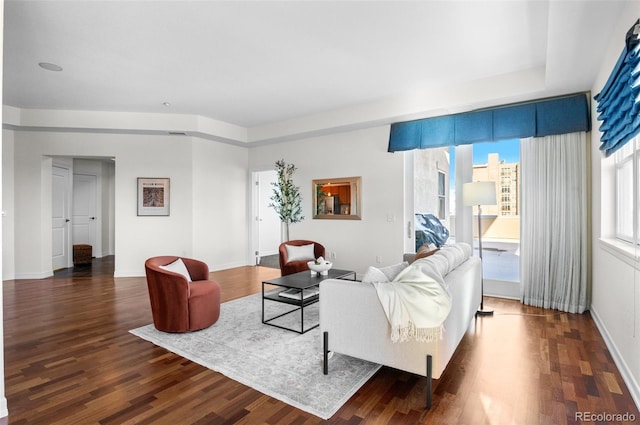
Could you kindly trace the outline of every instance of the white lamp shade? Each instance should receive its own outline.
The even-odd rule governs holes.
[[[496,194],[496,186],[494,181],[478,181],[476,182],[463,183],[463,203],[465,206],[482,205],[497,205]]]

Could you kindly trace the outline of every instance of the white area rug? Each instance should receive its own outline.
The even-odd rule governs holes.
[[[335,353],[330,360],[329,376],[322,373],[322,343],[319,327],[302,335],[263,324],[261,320],[261,293],[250,296],[221,304],[221,317],[216,324],[202,331],[180,334],[164,333],[149,325],[129,331],[133,334],[277,399],[324,419],[328,419],[379,369],[379,365]],[[293,307],[280,303],[266,301],[267,318],[272,317]],[[297,312],[278,319],[279,324],[299,328],[301,315]],[[318,303],[305,308],[305,323],[318,323]]]

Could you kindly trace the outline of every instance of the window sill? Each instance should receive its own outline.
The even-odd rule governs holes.
[[[624,242],[618,239],[610,238],[600,238],[599,241],[602,248],[606,251],[630,265],[636,268],[640,269],[640,247],[635,247],[630,243]]]

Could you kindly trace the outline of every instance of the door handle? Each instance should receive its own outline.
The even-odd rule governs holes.
[[[65,219],[65,222],[70,222],[70,219],[66,218],[68,219]]]
[[[91,220],[95,220],[97,218],[95,217],[90,217]]]

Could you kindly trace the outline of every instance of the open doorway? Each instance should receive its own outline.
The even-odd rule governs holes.
[[[52,197],[53,267],[55,271],[74,268],[74,245],[87,245],[91,247],[90,257],[101,259],[115,254],[115,160],[111,158],[84,158],[54,157],[52,169],[53,183]],[[113,264],[113,257],[104,264]],[[89,266],[94,261],[90,258]]]
[[[484,290],[486,295],[517,299],[521,297],[520,268],[520,139],[493,142],[477,143],[468,146],[471,150],[471,164],[470,181],[491,181],[495,183],[497,205],[483,205],[480,219],[482,226],[483,264]],[[473,245],[475,255],[479,255],[478,230],[478,208],[472,207],[472,223]],[[452,146],[450,153],[452,168],[457,164],[455,158],[459,148]],[[457,192],[455,178],[451,177],[450,186],[452,201]],[[452,202],[450,220],[455,226],[456,216],[455,202]]]
[[[254,222],[252,229],[252,248],[255,259],[255,264],[279,269],[278,252],[278,248],[281,242],[281,224],[278,215],[273,208],[269,206],[273,192],[273,184],[277,179],[277,172],[274,170],[252,172],[253,190],[252,207]]]
[[[507,297],[519,298],[520,292],[520,198],[521,189],[520,180],[520,139],[494,142],[477,143],[473,145],[473,181],[494,181],[497,190],[496,199],[496,205],[482,207],[483,276],[488,289],[494,288],[493,292]],[[477,207],[474,207],[474,223],[477,219]],[[477,228],[474,228],[474,239],[477,243]]]

